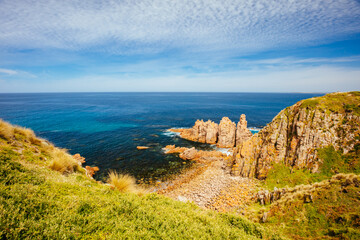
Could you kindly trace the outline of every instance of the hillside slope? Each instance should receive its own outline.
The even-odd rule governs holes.
[[[360,92],[349,92],[347,93],[333,93],[320,97],[303,100],[281,111],[266,127],[236,148],[233,160],[234,164],[232,170],[232,174],[247,177],[255,177],[260,179],[264,179],[274,164],[282,164],[297,169],[306,168],[313,172],[317,172],[323,163],[318,159],[318,149],[329,146],[333,146],[337,150],[344,154],[359,151],[360,145]]]
[[[131,193],[122,193],[105,184],[99,183],[88,177],[78,161],[64,150],[55,147],[46,141],[38,138],[29,130],[12,126],[0,120],[0,239],[146,239],[280,239],[260,225],[251,222],[241,217],[229,214],[221,214],[200,208],[190,203],[178,202],[156,194],[146,194],[142,196]],[[66,168],[56,165],[60,162],[66,162]]]
[[[257,205],[253,206],[254,212],[248,211],[248,216],[254,220],[264,222],[264,226],[277,229],[292,239],[360,239],[360,175],[352,174],[345,174],[341,173],[323,181],[307,185],[299,185],[292,188],[275,189],[273,192],[263,191],[257,197],[258,202],[265,206],[261,207]]]

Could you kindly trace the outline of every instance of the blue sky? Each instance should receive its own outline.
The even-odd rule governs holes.
[[[61,92],[138,91],[265,92],[324,92],[360,90],[360,0],[224,0],[219,1],[207,0],[132,0],[126,1],[26,0],[0,0],[0,92]]]

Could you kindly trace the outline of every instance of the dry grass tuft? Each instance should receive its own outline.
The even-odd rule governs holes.
[[[0,138],[5,138],[3,139],[7,140],[11,139],[14,135],[14,129],[9,123],[5,122],[4,121],[0,119]]]
[[[35,132],[34,134],[33,130],[21,127],[15,127],[14,129],[15,133],[21,134],[22,135],[32,144],[36,145],[40,145],[42,144],[42,140],[36,137]]]
[[[109,173],[107,182],[113,186],[121,192],[136,192],[136,182],[135,178],[129,175],[125,174],[120,174],[114,171],[110,171]]]
[[[146,194],[150,192],[147,189],[137,185],[136,182],[135,178],[127,174],[120,174],[114,171],[110,171],[109,173],[107,182],[115,188],[121,192],[126,193],[135,193],[141,196]]]
[[[81,171],[81,167],[78,161],[73,158],[73,157],[63,150],[61,149],[57,149],[55,148],[53,152],[52,160],[50,163],[49,167],[53,170],[58,171],[64,174],[67,174],[72,173],[76,171]]]

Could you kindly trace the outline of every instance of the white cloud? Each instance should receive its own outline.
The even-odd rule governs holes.
[[[14,75],[18,74],[18,72],[14,70],[8,69],[0,68],[0,73],[2,73],[8,75]]]
[[[168,0],[86,1],[62,0],[5,0],[0,2],[0,46],[16,48],[52,48],[76,50],[104,51],[117,54],[148,53],[154,53],[169,49],[185,49],[191,52],[214,50],[235,50],[240,53],[261,50],[289,45],[309,45],[334,38],[340,38],[347,35],[360,32],[360,4],[354,0],[304,0],[300,1],[278,0],[184,0],[180,1]]]
[[[189,75],[185,74],[181,75],[180,74],[152,77],[141,76],[95,75],[90,75],[77,78],[72,78],[48,81],[7,81],[3,83],[1,91],[6,92],[11,92],[15,90],[18,92],[71,92],[75,91],[92,92],[101,92],[128,91],[147,92],[159,91],[170,92],[175,91],[219,92],[324,92],[345,91],[360,90],[360,70],[353,68],[344,68],[324,65],[315,67],[311,66],[305,67],[288,68],[278,67],[264,71],[246,70],[231,71],[224,73],[205,73]]]

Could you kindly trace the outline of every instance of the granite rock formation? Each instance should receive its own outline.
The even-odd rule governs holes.
[[[218,124],[215,123],[209,120],[206,123],[202,120],[197,120],[192,128],[186,129],[171,129],[171,131],[178,132],[180,132],[182,138],[192,141],[200,142],[203,143],[214,144],[217,142],[218,136]]]
[[[209,120],[205,122],[202,120],[197,120],[192,128],[186,129],[170,129],[170,131],[179,132],[181,137],[188,140],[193,141],[204,143],[213,144],[217,144],[218,147],[227,148],[232,148],[238,143],[244,142],[250,138],[252,134],[247,128],[247,123],[246,118],[244,114],[242,114],[236,128],[236,124],[227,117],[223,117],[219,125],[213,121]]]
[[[239,175],[245,177],[256,177],[260,179],[265,178],[273,163],[282,163],[288,166],[296,168],[307,168],[314,172],[318,171],[320,161],[317,156],[317,149],[331,145],[336,149],[346,153],[360,144],[360,92],[353,92],[351,93],[335,93],[326,95],[323,97],[314,98],[300,101],[294,105],[283,110],[263,129],[248,140],[239,144],[234,152],[234,165],[232,171],[233,175]]]
[[[237,125],[236,132],[236,146],[239,146],[241,143],[246,141],[252,137],[252,133],[250,131],[247,127],[247,123],[245,114],[242,114],[240,117],[240,119]]]
[[[235,123],[231,121],[228,117],[223,117],[219,125],[219,134],[218,139],[217,146],[223,148],[231,148],[235,146],[236,125]]]
[[[167,154],[171,154],[178,153],[180,158],[184,160],[205,161],[211,161],[217,159],[222,159],[227,158],[227,155],[221,152],[217,151],[209,151],[197,150],[193,147],[191,148],[181,147],[177,147],[174,145],[168,145],[162,149]]]

